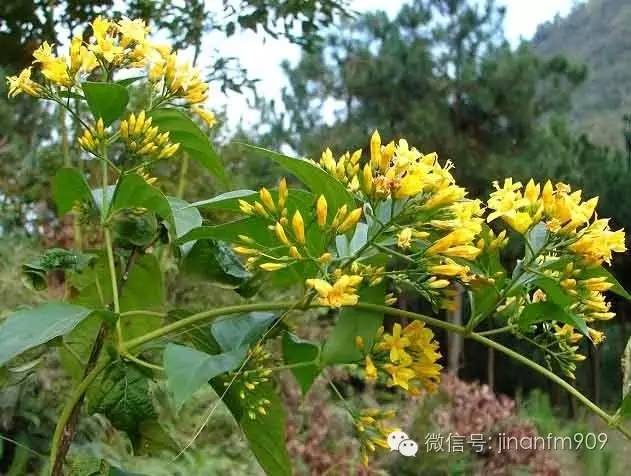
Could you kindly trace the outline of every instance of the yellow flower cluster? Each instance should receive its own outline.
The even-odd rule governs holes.
[[[180,144],[170,142],[170,135],[169,131],[160,133],[157,126],[152,126],[152,117],[147,117],[144,110],[137,115],[132,113],[125,119],[120,122],[119,131],[121,139],[125,142],[129,151],[136,155],[144,158],[165,159],[171,157],[178,151]]]
[[[85,129],[81,137],[78,138],[78,142],[81,147],[88,152],[98,156],[100,155],[102,145],[107,138],[103,120],[100,117],[93,128],[89,129]]]
[[[247,364],[243,372],[238,372],[236,376],[232,373],[227,375],[224,385],[226,387],[233,386],[233,390],[238,394],[245,408],[245,412],[251,420],[255,420],[258,415],[265,416],[271,406],[271,401],[265,398],[261,398],[252,394],[259,385],[269,381],[269,376],[273,373],[269,368],[271,361],[271,354],[263,348],[262,344],[257,344],[248,351],[248,357]]]
[[[613,253],[626,251],[624,230],[612,231],[606,219],[596,219],[590,223],[598,201],[598,196],[582,202],[580,190],[572,192],[570,185],[562,183],[553,184],[549,181],[542,187],[531,179],[523,190],[520,182],[514,182],[508,177],[501,188],[498,182],[494,182],[495,191],[491,195],[488,201],[488,208],[493,211],[486,217],[489,222],[500,218],[519,233],[525,233],[538,222],[543,221],[552,233],[576,239],[567,247],[571,252],[579,256],[588,264],[601,264],[603,261],[609,263]]]
[[[386,421],[395,417],[395,412],[391,410],[383,410],[375,408],[362,409],[358,414],[353,415],[355,429],[357,433],[360,444],[360,458],[363,465],[367,466],[369,461],[370,455],[374,453],[378,447],[385,449],[389,448],[387,441],[388,435],[397,429],[387,425]]]
[[[333,285],[322,279],[308,279],[306,282],[307,286],[314,289],[318,295],[318,301],[321,305],[337,308],[343,306],[354,305],[358,303],[357,286],[361,284],[363,280],[362,276],[354,275],[341,275],[336,280]]]
[[[269,228],[280,245],[271,251],[283,251],[282,256],[273,256],[267,248],[257,243],[251,237],[243,236],[239,237],[245,246],[238,246],[233,249],[238,253],[247,257],[246,265],[250,268],[257,267],[266,271],[277,271],[299,261],[309,260],[321,264],[328,264],[332,258],[331,253],[326,252],[316,257],[311,255],[307,241],[305,221],[300,210],[296,209],[290,218],[287,206],[288,193],[287,182],[283,177],[279,183],[276,201],[267,187],[259,190],[259,199],[251,203],[242,199],[238,201],[240,210],[247,215],[260,217],[270,222]],[[321,195],[317,200],[315,206],[315,221],[321,229],[333,233],[342,233],[351,231],[358,223],[362,215],[362,208],[357,208],[349,212],[346,206],[341,207],[335,215],[331,223],[327,224],[328,205],[325,196]],[[318,285],[318,289],[324,293],[325,285]],[[306,283],[315,289],[314,283]]]
[[[55,46],[45,42],[34,52],[34,64],[39,66],[43,77],[48,81],[49,85],[64,88],[79,86],[82,78],[90,74],[97,68],[101,68],[106,76],[111,79],[115,71],[124,68],[147,68],[149,79],[158,95],[157,103],[164,104],[179,100],[182,106],[190,107],[191,111],[211,128],[216,122],[216,115],[200,106],[208,99],[208,86],[203,80],[201,72],[179,57],[176,52],[172,52],[170,46],[153,42],[148,38],[149,28],[143,20],[123,18],[118,23],[99,16],[91,23],[92,35],[85,41],[79,36],[73,37],[66,55],[55,55]],[[27,67],[19,75],[8,77],[9,97],[15,97],[22,92],[37,97],[52,97],[53,92],[45,85],[39,84],[31,79],[31,67]]]
[[[370,352],[365,355],[365,378],[369,381],[376,381],[380,370],[388,376],[388,385],[401,387],[412,395],[419,395],[423,389],[429,392],[436,391],[439,383],[441,366],[437,362],[441,356],[438,350],[438,344],[434,339],[434,333],[420,321],[415,321],[403,328],[397,322],[393,327],[392,333],[385,333],[382,327],[378,332],[376,342]]]

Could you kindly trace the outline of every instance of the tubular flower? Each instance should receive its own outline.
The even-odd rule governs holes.
[[[41,93],[40,92],[41,86],[35,82],[31,80],[31,67],[27,67],[17,76],[7,76],[8,92],[8,97],[11,98],[15,97],[21,93],[24,93],[34,97],[39,97]]]
[[[316,206],[316,216],[318,225],[322,228],[326,227],[327,217],[327,203],[326,198],[321,194],[317,201]]]
[[[410,247],[412,242],[413,231],[412,228],[406,227],[398,233],[397,238],[397,245],[399,248],[406,249]]]
[[[160,133],[157,126],[152,126],[152,117],[147,118],[144,110],[137,115],[131,113],[128,118],[121,121],[119,129],[121,139],[126,143],[127,147],[130,151],[138,156],[144,156],[158,160],[171,157],[176,153],[179,148],[179,143],[171,143],[169,137],[169,132]]]
[[[335,308],[347,305],[354,305],[358,302],[357,287],[363,280],[362,276],[352,275],[341,275],[333,284],[321,279],[307,279],[306,283],[308,287],[312,288],[318,293],[318,302],[323,305]]]
[[[367,380],[374,380],[380,371],[386,376],[388,386],[396,386],[402,388],[412,395],[418,395],[423,389],[430,392],[436,391],[440,376],[441,367],[437,362],[440,357],[438,350],[438,344],[434,339],[434,333],[420,321],[415,321],[404,328],[397,322],[393,327],[392,333],[385,333],[382,328],[378,331],[376,342],[370,352],[366,354],[365,363],[366,367],[365,372]]]
[[[102,145],[107,138],[103,121],[100,117],[93,128],[84,130],[83,135],[78,140],[79,145],[85,150],[97,156],[100,154]]]

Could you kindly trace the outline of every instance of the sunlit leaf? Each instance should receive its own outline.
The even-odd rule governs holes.
[[[85,178],[81,172],[74,168],[65,167],[58,170],[52,182],[52,194],[60,216],[70,211],[76,203],[86,202],[90,204],[93,204],[92,194],[89,186]]]
[[[122,85],[114,83],[96,82],[83,82],[82,87],[87,103],[95,119],[102,118],[106,127],[121,117],[125,111],[129,100],[129,94],[127,88]]]

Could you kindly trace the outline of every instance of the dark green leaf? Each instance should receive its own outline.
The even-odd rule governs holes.
[[[350,209],[354,208],[355,202],[353,197],[343,184],[320,168],[314,164],[304,159],[292,158],[267,149],[247,144],[240,144],[248,149],[274,161],[293,174],[312,192],[317,196],[323,194],[327,199],[329,210],[334,211],[345,205]]]
[[[362,354],[355,344],[356,336],[361,336],[367,348],[371,347],[377,330],[383,323],[383,314],[361,310],[351,307],[346,307],[341,310],[335,326],[332,330],[324,346],[322,356],[322,363],[327,364],[352,363],[362,359]],[[385,297],[385,285],[381,285],[363,288],[359,294],[359,302],[383,304]]]
[[[580,277],[582,279],[586,279],[596,277],[606,277],[608,282],[614,284],[610,291],[628,300],[631,300],[631,294],[624,289],[624,288],[610,272],[602,266],[595,266],[582,270]]]
[[[129,94],[127,88],[119,84],[112,83],[92,82],[83,82],[82,86],[87,103],[95,119],[102,118],[106,127],[121,117],[125,110],[129,101]]]
[[[244,268],[240,261],[229,246],[222,242],[213,240],[200,240],[195,242],[193,247],[185,258],[182,267],[184,271],[196,275],[217,285],[228,288],[233,289],[237,288],[243,284],[252,277],[251,273]]]
[[[283,336],[282,345],[284,362],[289,365],[294,364],[313,362],[317,362],[319,355],[319,346],[311,342],[301,339],[292,333],[286,332]],[[320,373],[320,369],[317,363],[302,367],[296,367],[291,369],[302,390],[303,394],[307,393],[314,381]]]
[[[243,347],[255,343],[270,326],[276,317],[273,313],[263,312],[252,312],[250,313],[227,317],[216,321],[212,324],[211,331],[213,336],[223,351],[228,351]]]
[[[135,434],[140,424],[145,420],[155,418],[156,413],[153,407],[149,385],[149,378],[138,367],[119,362],[107,369],[97,389],[89,394],[89,413],[100,413],[105,415],[115,427],[131,434]]]
[[[203,385],[218,375],[234,370],[243,362],[247,352],[247,346],[239,347],[227,352],[215,355],[210,355],[186,346],[168,343],[164,352],[164,366],[167,379],[167,385],[173,396],[177,410]]]
[[[251,237],[263,246],[273,246],[278,243],[273,233],[267,228],[268,222],[260,217],[249,217],[243,219],[212,226],[202,226],[192,230],[177,241],[180,243],[184,243],[195,240],[210,239],[225,241],[231,243],[236,243],[240,242],[239,235],[245,235]]]
[[[589,336],[587,325],[583,319],[577,316],[560,306],[550,301],[546,301],[529,304],[525,307],[520,316],[518,322],[520,326],[525,327],[538,322],[558,321],[571,325],[587,336]]]
[[[156,213],[162,218],[172,223],[172,214],[169,202],[159,189],[148,184],[143,178],[136,174],[129,174],[124,176],[119,182],[114,193],[111,211],[113,212],[124,209],[144,208]]]
[[[84,307],[65,303],[48,303],[31,309],[19,311],[9,315],[5,321],[0,325],[0,365],[3,365],[12,358],[29,349],[47,342],[56,337],[62,336],[70,331],[93,311]]]
[[[220,179],[224,184],[227,181],[224,169],[220,159],[206,135],[192,120],[179,110],[171,108],[159,109],[152,112],[153,124],[158,126],[161,131],[169,131],[171,141],[175,143],[180,143],[183,150],[188,153],[191,158],[198,161],[214,175]]]
[[[540,278],[534,281],[534,285],[544,291],[547,297],[547,300],[552,302],[564,308],[570,305],[574,302],[574,299],[567,294],[557,281],[550,278]]]
[[[91,190],[85,178],[77,169],[66,167],[58,170],[52,182],[52,194],[60,216],[70,211],[76,203],[86,202],[92,204],[93,202]]]
[[[284,409],[278,393],[274,388],[271,382],[264,382],[246,394],[246,399],[241,399],[237,390],[233,386],[228,392],[223,400],[241,427],[248,441],[250,448],[267,475],[272,476],[291,476],[292,472],[290,459],[285,446],[286,438]],[[266,416],[256,413],[257,402],[263,399],[269,400],[270,404],[266,409]],[[223,380],[212,382],[215,389],[220,395],[224,392]],[[253,405],[256,418],[251,419],[244,405]]]

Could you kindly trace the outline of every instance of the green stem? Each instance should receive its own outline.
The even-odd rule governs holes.
[[[82,400],[83,396],[91,384],[98,376],[111,362],[111,358],[106,355],[84,378],[73,391],[68,399],[65,403],[56,425],[51,445],[49,461],[49,468],[50,474],[53,474],[53,468],[55,468],[58,455],[59,446],[62,439],[63,433],[67,423],[76,405]]]
[[[508,325],[499,328],[493,329],[486,331],[478,332],[479,335],[486,336],[499,334],[507,332],[511,332],[513,330],[517,328],[517,326],[513,325]]]
[[[111,235],[109,228],[105,227],[104,232],[108,262],[112,291],[114,313],[119,314],[120,312],[120,307],[118,291],[118,281],[114,259]],[[119,346],[123,341],[122,330],[120,321],[120,317],[116,323],[116,328]]]

